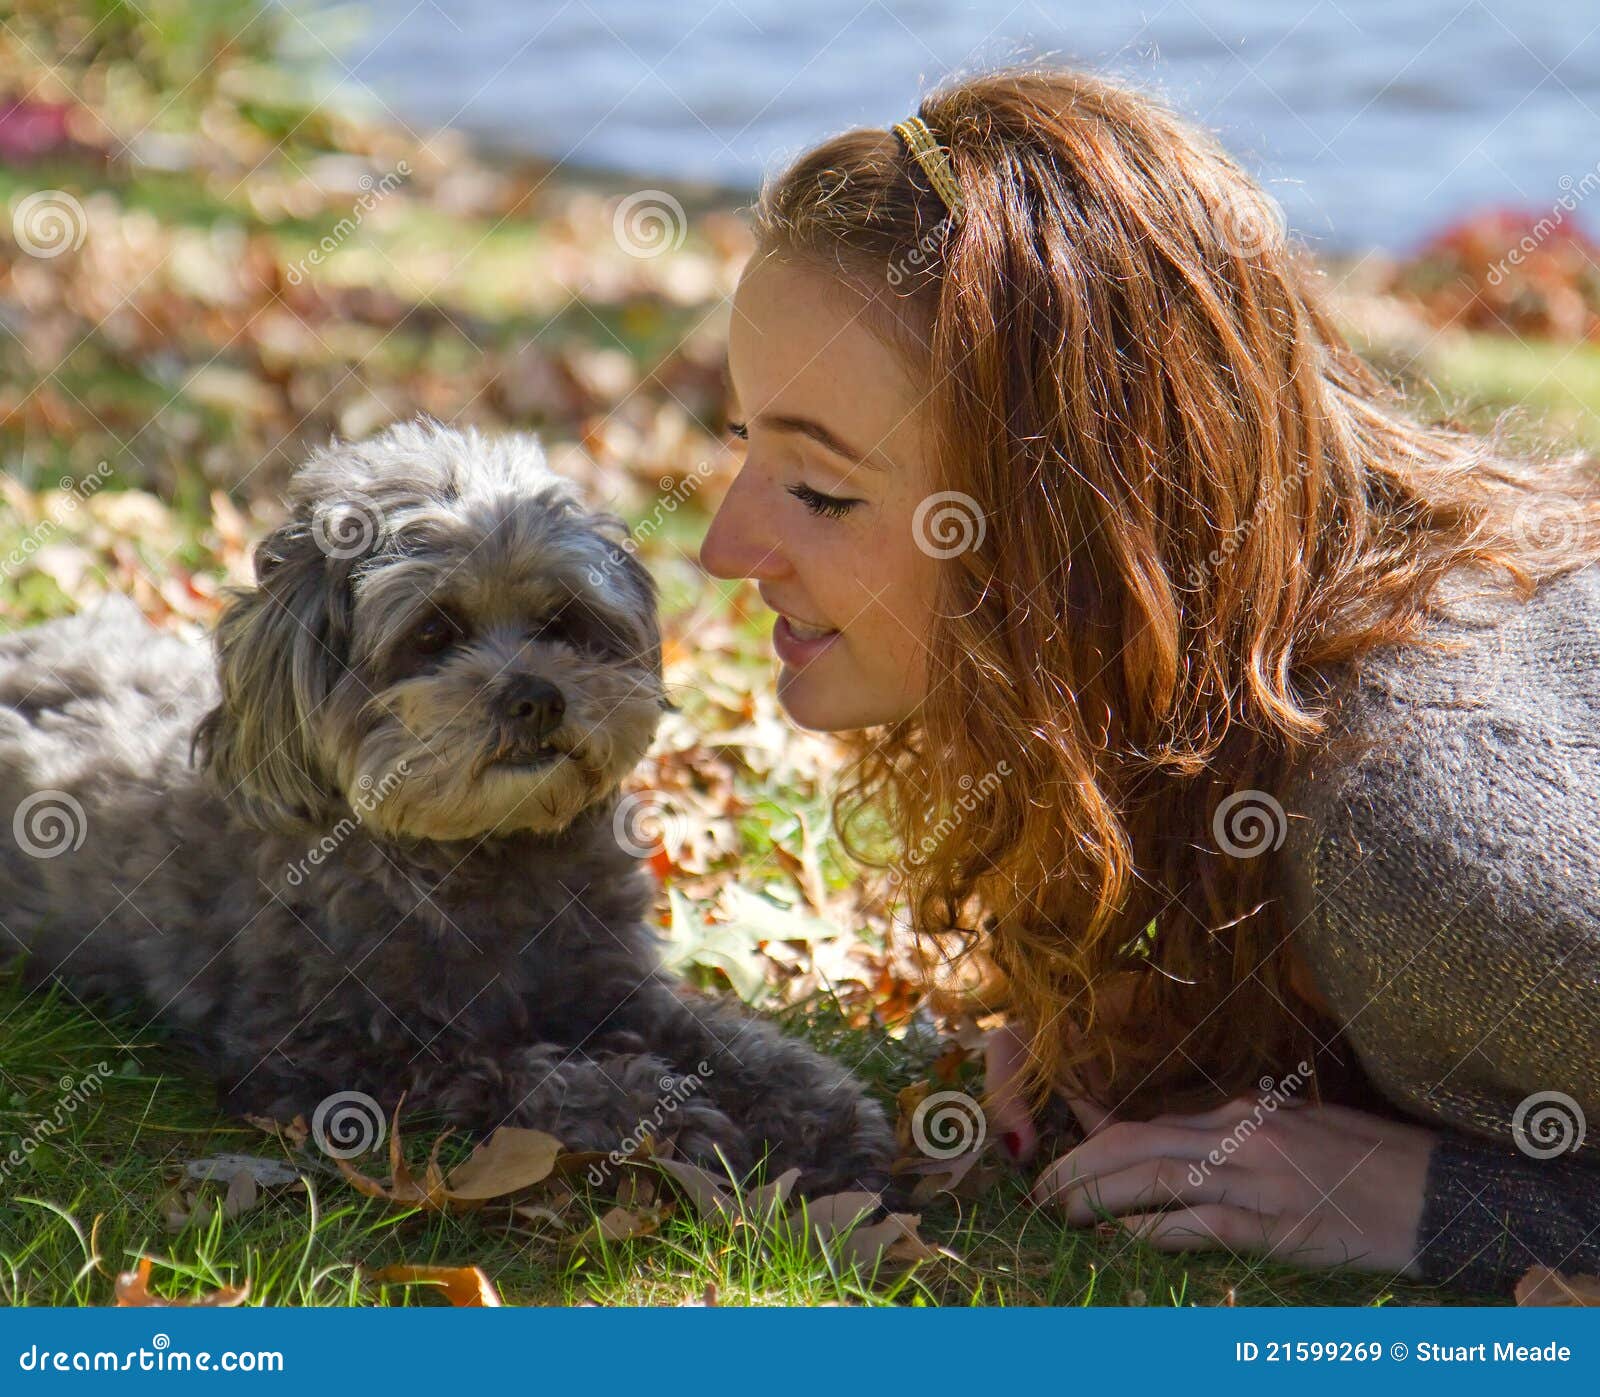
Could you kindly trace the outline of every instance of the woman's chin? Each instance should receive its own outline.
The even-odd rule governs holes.
[[[869,683],[859,677],[831,675],[819,672],[820,666],[800,668],[782,665],[777,682],[777,698],[787,717],[800,728],[818,732],[845,732],[886,725],[898,720],[888,704],[873,702]]]

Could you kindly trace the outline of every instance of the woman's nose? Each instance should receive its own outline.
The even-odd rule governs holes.
[[[746,466],[735,479],[714,516],[700,549],[700,563],[712,576],[732,580],[749,578],[758,580],[779,577],[787,568],[778,537],[771,527],[774,512],[770,503],[763,505],[760,485]]]

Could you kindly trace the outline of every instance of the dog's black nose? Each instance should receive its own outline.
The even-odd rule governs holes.
[[[555,732],[561,725],[565,711],[565,701],[561,691],[552,683],[536,676],[524,675],[512,679],[501,692],[498,709],[499,718],[533,740],[538,741]]]

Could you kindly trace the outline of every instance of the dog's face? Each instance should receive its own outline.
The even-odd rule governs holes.
[[[582,810],[607,797],[645,754],[663,707],[655,591],[649,576],[627,552],[618,520],[584,511],[529,437],[488,438],[410,422],[366,442],[321,451],[290,485],[292,518],[261,545],[256,556],[258,586],[232,603],[217,630],[222,701],[202,724],[196,740],[213,778],[259,825],[282,828],[324,827],[353,812],[378,831],[401,837],[449,840],[565,828]]]

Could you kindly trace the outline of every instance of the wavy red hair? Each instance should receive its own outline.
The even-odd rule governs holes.
[[[999,71],[940,87],[918,109],[954,162],[965,210],[955,221],[891,131],[855,130],[811,150],[764,188],[756,213],[758,247],[810,259],[872,295],[884,333],[928,384],[936,487],[970,496],[984,515],[984,544],[945,563],[926,704],[897,727],[859,735],[859,756],[838,794],[838,829],[863,861],[898,869],[919,930],[958,955],[978,947],[1003,974],[1009,1006],[1033,1031],[1032,1093],[1083,1082],[1090,1062],[1111,1081],[1112,1103],[1133,1111],[1210,1104],[1305,1056],[1274,859],[1228,857],[1211,834],[1220,801],[1242,790],[1268,790],[1328,729],[1319,678],[1375,645],[1414,642],[1438,581],[1458,565],[1477,564],[1514,592],[1600,556],[1600,486],[1581,457],[1514,458],[1492,439],[1421,419],[1351,351],[1325,306],[1317,266],[1285,237],[1274,204],[1213,140],[1148,96],[1087,72],[1035,68]],[[867,814],[891,820],[893,848],[866,837]]]

